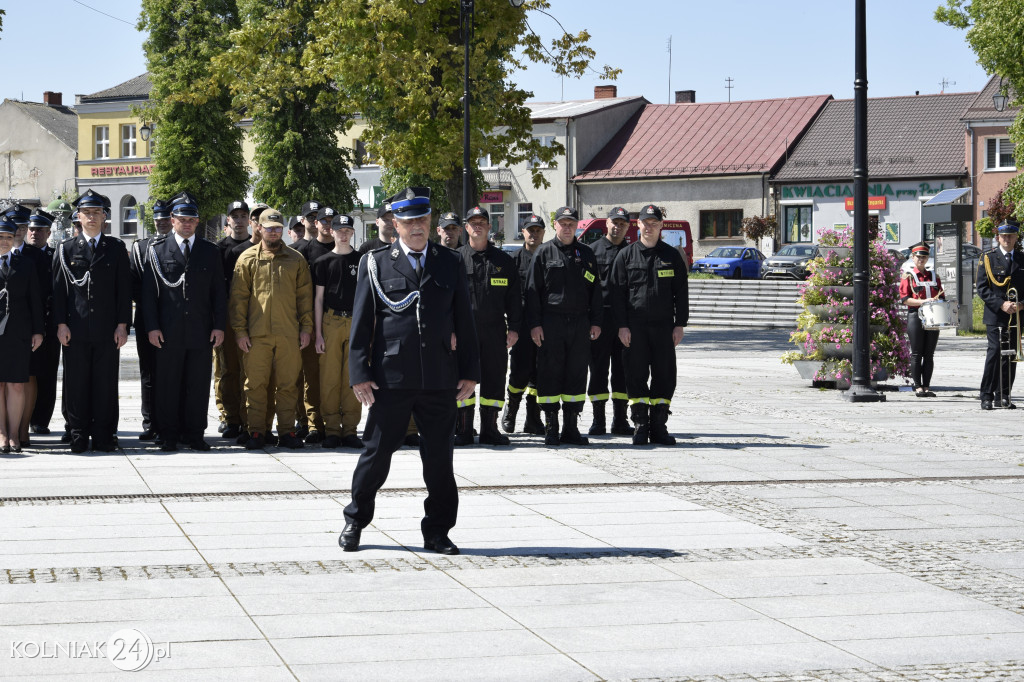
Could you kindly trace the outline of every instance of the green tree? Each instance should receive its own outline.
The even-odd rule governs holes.
[[[251,136],[255,146],[255,163],[258,171],[253,195],[287,213],[297,214],[305,201],[315,199],[343,211],[351,210],[356,198],[356,185],[348,172],[354,161],[352,149],[339,147],[337,139],[351,127],[353,109],[334,83],[321,79],[306,79],[303,69],[306,53],[318,38],[319,26],[313,23],[319,3],[315,0],[239,0],[242,21],[241,28],[233,33],[234,47],[215,59],[217,79],[230,90],[237,108],[246,111],[253,121]]]
[[[1023,104],[1020,95],[1024,90],[1024,0],[946,0],[946,4],[938,7],[935,13],[936,20],[956,28],[966,30],[966,40],[978,58],[978,63],[990,74],[999,75],[1010,98],[1010,105],[1019,107]],[[1009,137],[1016,146],[1015,153],[1017,166],[1024,166],[1024,108],[1009,127]],[[1012,180],[1005,190],[1006,197],[1015,201],[1018,208],[1024,208],[1024,182]],[[1017,218],[1024,217],[1016,213]]]
[[[250,180],[242,155],[242,130],[236,126],[229,93],[217,91],[209,85],[211,60],[230,46],[229,31],[239,23],[235,0],[142,0],[142,11],[138,27],[149,34],[144,46],[152,87],[148,103],[135,113],[154,124],[154,140],[159,141],[152,155],[155,167],[150,177],[150,197],[167,198],[183,190],[197,197],[203,217],[221,214],[228,203],[245,195]]]
[[[463,94],[463,45],[459,22],[459,0],[428,0],[421,6],[409,0],[324,0],[315,6],[311,25],[316,27],[314,40],[289,67],[267,67],[267,75],[286,73],[302,86],[335,85],[369,123],[362,140],[381,165],[444,182],[449,206],[462,206]],[[526,102],[533,94],[517,86],[511,78],[530,61],[550,64],[557,74],[582,76],[594,55],[587,31],[561,36],[546,47],[528,25],[527,10],[546,11],[550,6],[547,0],[529,0],[525,7],[515,8],[506,0],[477,0],[471,47],[471,158],[489,154],[495,164],[511,165],[536,158],[548,167],[563,150],[560,145],[543,146],[531,137],[532,121]],[[276,65],[285,60],[268,49],[294,28],[287,9],[273,9],[266,13],[266,21],[258,25],[247,24],[234,35],[233,59],[239,63],[267,60]],[[272,84],[263,78],[252,83],[253,90],[273,92]],[[549,185],[538,168],[531,173],[534,186]],[[605,66],[602,76],[613,80],[619,72]]]

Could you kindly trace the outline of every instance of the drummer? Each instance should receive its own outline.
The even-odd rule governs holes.
[[[913,266],[909,272],[905,272],[900,284],[900,296],[902,301],[908,308],[908,332],[912,355],[911,374],[914,392],[917,397],[936,397],[930,389],[930,381],[933,370],[933,358],[939,335],[939,329],[925,329],[919,313],[919,308],[925,303],[946,299],[938,274],[926,269],[930,252],[929,246],[923,242],[912,246],[911,251]]]

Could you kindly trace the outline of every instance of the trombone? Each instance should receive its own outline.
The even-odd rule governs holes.
[[[1000,360],[999,375],[1000,395],[1005,395],[1007,402],[1011,402],[1008,388],[1004,393],[1004,389],[1009,380],[1012,369],[1008,364],[1024,361],[1024,348],[1022,348],[1021,325],[1018,292],[1014,286],[1007,289],[1007,301],[1014,303],[1015,311],[1011,315],[1005,333],[1001,331],[1000,336]]]

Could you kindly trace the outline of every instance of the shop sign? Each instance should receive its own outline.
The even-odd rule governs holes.
[[[853,184],[830,184],[828,185],[804,185],[800,186],[790,185],[781,187],[781,199],[820,198],[850,198],[854,197]],[[874,197],[913,198],[933,195],[946,188],[944,183],[936,187],[927,182],[921,182],[914,188],[904,188],[894,189],[890,183],[873,183],[868,186],[868,194]]]
[[[503,191],[489,191],[481,193],[480,203],[503,203]]]
[[[140,165],[97,166],[92,166],[90,170],[93,177],[112,176],[136,176],[147,175],[152,172],[156,164],[144,164]]]
[[[887,207],[887,197],[883,196],[868,196],[868,210],[885,210]],[[845,209],[848,211],[854,211],[854,198],[850,197],[845,199]]]

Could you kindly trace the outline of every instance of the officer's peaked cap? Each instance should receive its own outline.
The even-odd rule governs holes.
[[[37,226],[48,227],[52,226],[53,220],[54,219],[53,215],[40,208],[36,208],[29,217],[29,222],[30,226]]]
[[[85,193],[81,194],[72,204],[79,209],[90,207],[98,207],[109,211],[111,203],[108,197],[100,194],[89,188]]]
[[[392,197],[390,201],[392,212],[397,219],[412,219],[431,214],[430,197],[430,189],[426,187],[408,187]]]

